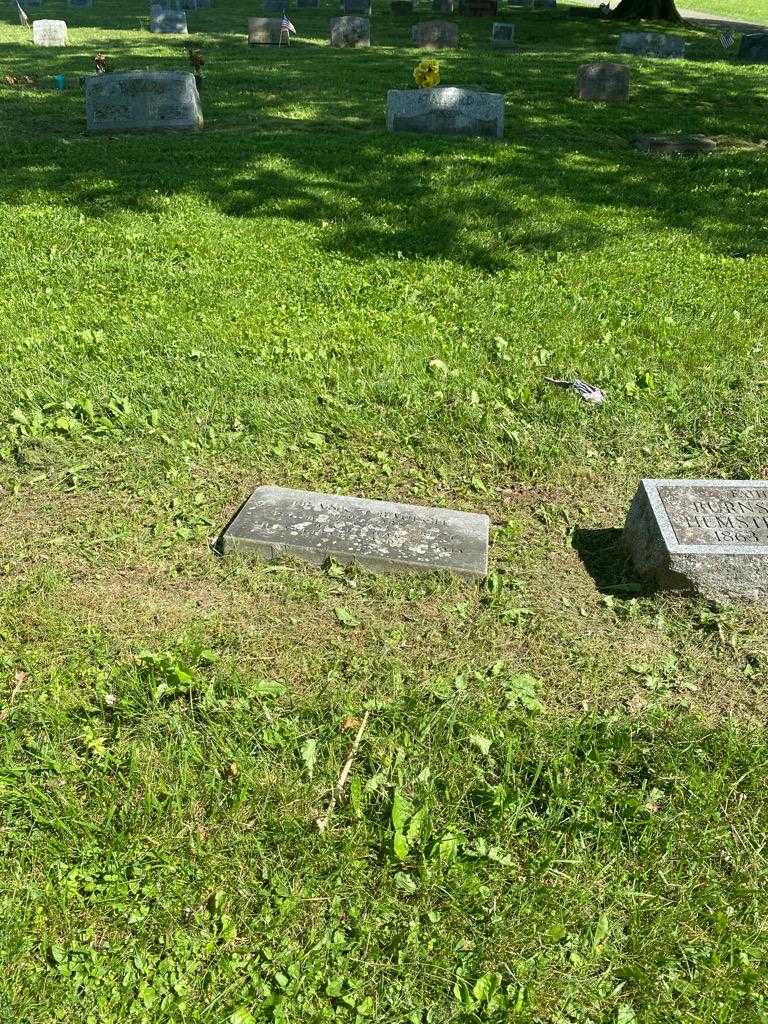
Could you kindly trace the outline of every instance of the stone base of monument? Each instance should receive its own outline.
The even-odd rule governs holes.
[[[418,570],[443,570],[470,577],[484,577],[487,573],[489,520],[487,515],[266,486],[254,491],[222,534],[221,547],[223,554],[238,553],[268,560],[288,554],[321,566],[330,558],[343,563],[356,562],[379,571]]]
[[[687,136],[683,135],[646,135],[636,137],[633,141],[634,146],[642,152],[661,155],[690,155],[705,154],[713,152],[717,149],[717,143],[712,139],[702,135]]]
[[[694,591],[721,602],[744,601],[768,604],[768,483],[749,481],[647,479],[642,481],[631,505],[624,530],[624,542],[637,572],[656,581],[660,587]]]
[[[194,74],[186,72],[165,72],[132,71],[91,75],[85,78],[86,119],[88,131],[92,133],[107,132],[119,133],[196,130],[203,127],[203,118]]]
[[[502,137],[504,133],[504,97],[500,94],[481,92],[455,87],[437,87],[417,90],[390,90],[387,95],[387,129],[393,132],[411,132],[423,134],[482,136],[487,137]]]

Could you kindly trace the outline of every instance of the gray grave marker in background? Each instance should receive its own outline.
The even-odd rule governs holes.
[[[685,54],[686,42],[682,37],[653,32],[625,32],[620,34],[618,46],[618,52],[642,56],[649,56],[663,58],[683,58]]]
[[[742,36],[738,53],[739,59],[751,63],[768,63],[768,32],[759,32],[746,34]]]
[[[387,95],[387,129],[394,132],[413,132],[425,134],[456,135],[476,135],[488,137],[502,137],[504,129],[504,97],[500,94],[474,91],[466,88],[448,87],[439,87],[430,89],[404,90],[390,90]]]
[[[89,132],[137,132],[200,129],[203,124],[202,112],[193,74],[185,72],[165,72],[132,71],[128,72],[89,75],[85,80],[87,125]]]
[[[611,62],[603,61],[583,65],[578,69],[576,86],[578,98],[586,101],[608,103],[625,103],[629,101],[630,81],[631,76],[629,67],[625,65]]]
[[[33,45],[44,47],[63,47],[68,44],[67,23],[61,20],[41,19],[33,21]]]
[[[187,34],[188,32],[186,12],[166,9],[161,5],[153,5],[150,14],[150,32],[164,34]]]
[[[450,22],[438,20],[419,23],[411,28],[411,36],[414,47],[432,49],[457,48],[458,44],[458,26]]]
[[[514,49],[515,45],[514,41],[515,25],[511,23],[501,23],[495,22],[492,27],[491,44],[493,49]]]
[[[257,18],[250,18],[248,24],[248,41],[250,45],[267,45],[272,44],[277,45],[280,41],[281,19]]]
[[[662,586],[679,589],[692,589],[717,600],[744,600],[768,603],[768,483],[763,481],[683,480],[647,479],[642,481],[630,508],[624,531],[624,541],[637,571],[653,578]]]
[[[446,570],[467,576],[484,577],[487,573],[489,518],[480,514],[272,487],[260,487],[251,495],[222,535],[223,554],[238,552],[268,559],[289,553],[315,564],[322,564],[330,557],[342,562],[356,561],[371,568],[392,571],[401,569]]]
[[[353,15],[370,16],[371,12],[371,4],[370,0],[342,0],[342,9],[346,15]]]
[[[332,20],[330,24],[330,45],[334,47],[370,47],[370,22],[367,18],[351,16],[343,16]]]

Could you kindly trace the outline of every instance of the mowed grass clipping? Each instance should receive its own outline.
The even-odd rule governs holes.
[[[715,33],[682,29],[691,44],[688,61],[633,60],[629,106],[589,106],[572,98],[578,65],[615,54],[620,25],[558,12],[512,12],[519,51],[492,53],[489,22],[459,18],[460,49],[439,54],[444,82],[504,92],[508,121],[502,142],[385,134],[386,89],[412,86],[411,22],[375,5],[370,51],[332,50],[325,41],[334,6],[290,12],[300,34],[292,49],[246,47],[247,17],[262,12],[237,0],[188,16],[206,58],[201,134],[88,138],[79,81],[103,50],[115,69],[188,67],[183,38],[150,36],[142,3],[75,9],[49,0],[30,14],[67,18],[71,45],[64,51],[35,49],[9,6],[0,24],[0,74],[38,76],[42,89],[0,87],[0,353],[0,956],[0,1021],[18,1022],[333,1022],[589,1024],[750,1024],[768,1020],[765,778],[768,633],[764,612],[649,591],[626,565],[618,532],[640,476],[766,478],[768,172],[765,70],[727,60]],[[252,488],[263,482],[488,512],[492,520],[491,574],[486,582],[219,559],[208,546]],[[635,134],[677,131],[715,136],[721,149],[709,158],[653,159],[632,149]],[[343,796],[323,833],[316,829],[366,710],[370,716]],[[607,391],[597,409],[543,383],[544,375],[582,377]],[[63,93],[46,87],[56,73],[68,76]]]

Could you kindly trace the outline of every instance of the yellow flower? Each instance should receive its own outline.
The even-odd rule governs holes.
[[[431,88],[437,86],[440,81],[440,64],[435,60],[424,60],[417,65],[413,72],[415,81],[420,88]]]

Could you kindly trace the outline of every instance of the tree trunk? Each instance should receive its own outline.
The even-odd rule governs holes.
[[[675,4],[675,0],[620,0],[618,6],[611,12],[612,16],[622,20],[636,20],[643,19],[657,21],[667,21],[679,24],[682,20]]]

